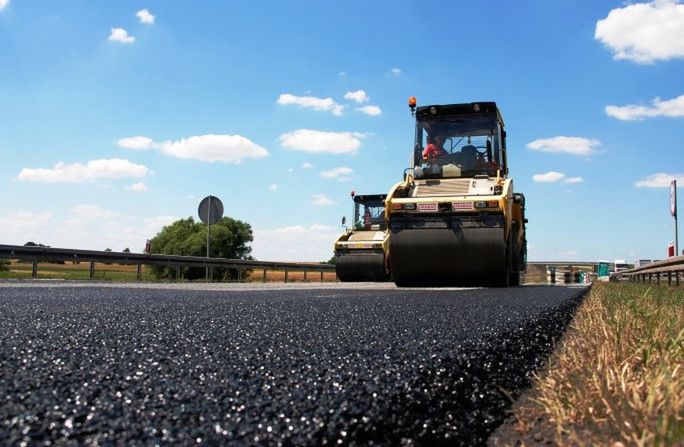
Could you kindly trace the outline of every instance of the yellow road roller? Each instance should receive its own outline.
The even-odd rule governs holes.
[[[387,281],[389,278],[386,255],[388,244],[388,235],[385,217],[385,194],[359,195],[352,193],[352,197],[354,204],[353,220],[350,227],[336,241],[334,245],[336,272],[340,281],[348,282],[361,281]],[[346,222],[343,217],[343,226]]]
[[[387,258],[393,281],[399,286],[498,286],[519,285],[521,274],[525,270],[527,248],[526,235],[525,198],[523,194],[515,193],[507,162],[506,134],[501,113],[494,102],[417,106],[413,96],[408,102],[415,119],[415,141],[410,168],[405,171],[404,180],[390,189],[385,202],[385,215],[388,227],[389,239]]]

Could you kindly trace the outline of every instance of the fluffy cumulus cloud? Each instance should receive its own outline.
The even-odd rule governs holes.
[[[95,204],[81,204],[73,207],[63,216],[47,211],[26,211],[22,210],[6,215],[0,215],[0,232],[3,236],[3,243],[21,245],[28,241],[32,241],[56,247],[102,250],[108,247],[118,252],[128,247],[134,252],[143,252],[146,238],[151,238],[164,227],[179,218],[172,216],[160,216],[148,217],[127,215],[104,209]]]
[[[295,150],[313,153],[332,153],[336,154],[351,153],[356,153],[359,149],[361,145],[361,141],[364,136],[363,134],[354,132],[332,132],[304,129],[300,129],[295,131],[284,134],[279,137],[280,144],[285,148]]]
[[[354,91],[350,91],[348,92],[344,95],[344,99],[357,102],[358,103],[364,103],[369,101],[370,97],[368,96],[364,90],[358,90]]]
[[[676,0],[656,0],[652,2],[628,4],[622,7],[611,10],[607,17],[597,22],[595,32],[595,38],[601,42],[612,51],[615,60],[629,60],[643,64],[648,64],[660,60],[666,60],[684,57],[684,5]]]
[[[362,113],[372,116],[376,116],[381,115],[382,111],[380,107],[375,105],[366,105],[366,106],[358,108],[356,108],[356,110]]]
[[[117,141],[119,146],[127,149],[142,150],[156,150],[166,155],[183,159],[191,159],[210,162],[224,162],[240,164],[243,159],[254,158],[262,158],[268,156],[268,151],[245,137],[238,135],[219,135],[209,134],[207,135],[194,136],[173,141],[156,142],[150,138],[143,136],[138,136],[123,138]]]
[[[140,23],[149,24],[154,24],[155,20],[155,16],[150,13],[148,9],[142,9],[137,12],[136,15]]]
[[[635,187],[646,188],[669,188],[672,180],[677,180],[678,186],[684,184],[684,173],[676,173],[672,174],[666,173],[657,173],[636,181],[634,184]]]
[[[334,115],[339,116],[343,115],[344,106],[337,103],[331,98],[321,98],[310,96],[296,96],[288,93],[286,94],[281,94],[277,100],[277,104],[282,105],[296,105],[303,108],[308,108],[313,110],[330,112]]]
[[[537,174],[533,175],[533,181],[539,183],[554,183],[558,182],[562,180],[566,177],[564,173],[554,171],[550,171],[542,174]]]
[[[573,155],[586,156],[591,155],[595,150],[601,144],[599,140],[579,137],[558,136],[552,138],[535,140],[527,144],[528,149],[551,153],[564,153]]]
[[[9,4],[10,0],[0,0],[0,10],[2,10]]]
[[[127,191],[138,192],[144,192],[148,190],[147,185],[143,182],[139,182],[129,185],[127,185],[123,188]]]
[[[316,194],[311,197],[313,198],[312,199],[311,204],[317,206],[327,206],[331,205],[336,204],[336,202],[329,198],[324,194]]]
[[[122,28],[111,28],[111,33],[108,40],[125,44],[131,44],[135,42],[135,38],[132,36],[130,36],[126,30]]]
[[[67,164],[60,161],[52,168],[23,168],[15,179],[20,181],[44,183],[76,183],[99,180],[107,180],[127,178],[143,178],[148,174],[149,170],[146,166],[133,163],[124,159],[101,159],[88,161],[86,164],[77,163]]]
[[[332,179],[337,179],[343,181],[349,180],[349,176],[353,173],[353,169],[346,167],[339,167],[324,171],[320,173],[321,178]]]
[[[676,98],[668,100],[663,100],[659,98],[655,98],[652,102],[651,106],[631,105],[620,106],[610,105],[605,107],[605,111],[607,115],[620,120],[629,121],[642,120],[646,118],[659,117],[684,117],[684,94]]]
[[[269,229],[254,229],[254,240],[252,244],[252,254],[256,259],[264,261],[320,262],[329,260],[333,255],[331,247],[341,232],[341,229],[332,226],[317,224],[306,226],[291,226]]]

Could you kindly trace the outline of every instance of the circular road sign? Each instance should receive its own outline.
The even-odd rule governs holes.
[[[204,198],[200,203],[198,209],[199,216],[202,222],[209,225],[214,224],[220,220],[223,216],[223,212],[224,210],[222,202],[216,197],[211,195]]]
[[[671,186],[670,203],[672,217],[677,215],[676,204],[676,180],[671,181]]]

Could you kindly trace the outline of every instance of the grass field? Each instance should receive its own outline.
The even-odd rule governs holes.
[[[87,261],[79,264],[68,263],[62,264],[38,263],[38,279],[89,280],[89,271],[90,265]],[[136,265],[127,265],[96,263],[94,279],[99,280],[122,281],[136,281]],[[12,260],[7,270],[0,270],[0,279],[30,279],[32,272],[32,264]],[[267,270],[266,275],[266,282],[285,282],[285,272]],[[288,282],[305,282],[304,272],[288,272]],[[254,270],[247,281],[252,282],[263,282],[263,270]],[[142,281],[155,281],[154,277],[146,266],[142,266]],[[306,281],[313,282],[319,282],[321,277],[319,272],[307,272]],[[336,282],[336,276],[334,272],[324,272],[323,282]]]
[[[626,283],[612,284],[596,284],[578,312],[568,332],[551,360],[548,371],[536,379],[535,387],[515,407],[514,433],[502,437],[507,445],[539,445],[544,444],[582,446],[604,445],[609,446],[684,445],[684,288],[670,288]]]

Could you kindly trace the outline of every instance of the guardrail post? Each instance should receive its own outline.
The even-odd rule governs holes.
[[[668,286],[670,286],[672,281],[671,274],[671,272],[668,272]]]
[[[324,271],[321,271],[320,274],[320,281],[323,282],[324,280]]]
[[[136,273],[136,278],[139,282],[142,278],[142,264],[137,264]]]
[[[94,279],[95,273],[95,262],[93,261],[90,262],[89,271],[89,279]]]
[[[33,260],[32,263],[32,278],[37,278],[38,262],[37,260]]]
[[[265,268],[263,269],[262,282],[267,282],[267,269]]]
[[[284,278],[284,282],[287,283],[288,281],[288,270],[285,270]]]
[[[679,272],[675,272],[675,277],[676,285],[679,286]]]
[[[660,285],[660,278],[661,274],[659,273],[657,273],[656,280],[657,285]]]
[[[237,280],[238,282],[242,282],[242,270],[238,269],[237,272]]]
[[[175,268],[175,279],[178,280],[180,279],[181,271],[181,267],[178,265],[176,265]]]
[[[303,274],[303,281],[306,282],[307,282],[307,271],[305,270]]]

